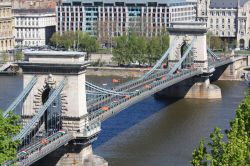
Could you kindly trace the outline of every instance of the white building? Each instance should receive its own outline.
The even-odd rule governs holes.
[[[244,49],[250,49],[250,0],[198,0],[197,9],[197,19],[200,21],[207,21],[207,27],[213,34],[222,38],[226,38],[229,40],[237,39],[237,47]]]
[[[127,35],[132,31],[145,36],[155,36],[159,35],[169,27],[171,22],[191,21],[195,21],[196,17],[196,0],[140,0],[138,1],[132,0],[67,0],[62,0],[61,4],[57,6],[56,10],[57,16],[57,30],[61,33],[67,31],[78,31],[76,30],[84,31],[97,36],[102,43],[107,43],[111,36],[116,36]]]
[[[15,25],[15,36],[16,46],[26,46],[31,47],[40,46],[44,46],[48,44],[50,38],[55,31],[56,21],[56,15],[54,10],[50,9],[14,9]]]

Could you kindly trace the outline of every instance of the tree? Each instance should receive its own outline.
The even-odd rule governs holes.
[[[118,65],[127,63],[131,62],[131,58],[132,60],[130,53],[129,55],[128,42],[128,37],[124,35],[125,36],[122,36],[115,38],[115,47],[113,53],[113,60],[117,62],[118,64]]]
[[[224,39],[223,42],[223,50],[225,54],[228,50],[228,40]]]
[[[79,40],[79,49],[83,51],[86,51],[88,55],[89,53],[96,52],[98,50],[99,46],[99,44],[97,40],[95,40],[97,39],[91,36],[87,33],[82,33],[84,32],[78,34],[80,35],[78,36]]]
[[[2,61],[6,63],[7,61],[8,63],[9,58],[8,54],[5,52],[3,53],[2,54]]]
[[[193,157],[191,163],[196,166],[200,165],[205,166],[209,163],[209,165],[214,166],[236,166],[240,165],[245,166],[250,165],[250,107],[250,95],[248,94],[244,99],[239,106],[236,111],[236,116],[234,120],[230,124],[230,131],[227,130],[226,133],[227,138],[225,142],[223,140],[223,136],[224,136],[219,128],[215,128],[214,132],[210,135],[211,141],[208,145],[210,150],[206,152],[207,156],[204,161],[204,157],[205,151],[203,154],[204,146],[203,148],[204,143],[200,144],[200,147],[194,150]]]
[[[76,37],[74,32],[72,31],[67,31],[63,33],[62,38],[62,43],[63,47],[67,49],[68,50],[70,50],[73,46],[74,42],[76,41]]]
[[[15,56],[15,60],[19,61],[23,59],[23,53],[21,51],[17,51],[19,52],[16,52]]]
[[[211,47],[211,43],[210,45],[211,41],[211,38],[213,35],[211,31],[208,31],[206,35],[206,44],[207,44],[210,49]]]
[[[156,60],[158,60],[161,55],[162,50],[161,47],[159,37],[153,37],[148,43],[147,50],[148,48],[148,53],[147,57],[148,55],[147,59],[148,57],[148,62],[150,65],[151,67],[152,63],[156,62]]]
[[[198,148],[195,149],[193,153],[193,158],[191,162],[192,165],[197,166],[207,166],[208,164],[206,160],[207,152],[206,148],[204,144],[204,140],[201,140]]]
[[[211,38],[210,45],[211,49],[214,49],[212,50],[217,49],[221,49],[222,42],[220,38],[215,36],[212,36]]]
[[[57,48],[60,44],[61,46],[62,39],[61,34],[60,36],[59,32],[54,32],[56,33],[53,33],[52,37],[50,39],[50,43],[56,47]]]
[[[169,47],[170,39],[169,35],[166,31],[165,34],[164,32],[161,38],[161,43],[162,53],[166,52]]]
[[[128,37],[128,43],[127,48],[131,58],[131,61],[134,62],[136,61],[136,55],[138,52],[137,48],[138,46],[137,38],[138,38],[136,33],[134,32],[132,32]]]
[[[15,158],[16,156],[17,148],[19,145],[19,141],[14,141],[12,140],[12,136],[18,133],[20,129],[20,125],[17,125],[19,121],[19,117],[15,115],[12,113],[11,112],[7,118],[4,118],[1,111],[0,116],[0,164],[7,160],[11,160]]]
[[[147,61],[146,57],[147,47],[147,43],[145,37],[141,36],[143,37],[138,37],[136,43],[136,51],[134,59],[139,62],[139,66],[140,65],[146,62]]]
[[[221,129],[217,127],[214,130],[214,132],[210,134],[210,137],[212,141],[209,144],[208,142],[208,146],[211,148],[211,152],[209,156],[211,159],[211,164],[214,165],[220,165],[224,162],[222,162],[222,157],[224,152],[225,144],[222,140],[224,136],[225,135],[221,134]]]

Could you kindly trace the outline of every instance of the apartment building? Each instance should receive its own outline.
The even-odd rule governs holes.
[[[237,47],[243,49],[250,49],[250,1],[248,0],[199,0],[197,4],[197,21],[206,21],[209,31],[213,33],[213,35],[218,36],[224,39],[231,41],[237,39]]]
[[[136,1],[128,0],[105,0],[100,1],[92,0],[64,0],[56,7],[57,21],[57,30],[61,33],[65,31],[84,31],[97,36],[101,42],[106,43],[111,37],[115,36],[126,35],[133,31],[140,35],[149,36],[154,36],[159,35],[163,32],[170,26],[171,22],[190,21],[195,21],[196,17],[196,0],[158,0],[140,0]]]
[[[4,52],[10,50],[12,50],[14,47],[14,34],[13,19],[11,2],[6,0],[0,0],[0,52]]]
[[[23,46],[31,47],[44,46],[48,44],[50,39],[52,35],[55,31],[56,23],[56,15],[54,9],[14,9],[15,23],[15,37],[16,45],[20,47]]]

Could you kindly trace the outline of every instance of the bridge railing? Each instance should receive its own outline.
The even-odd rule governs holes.
[[[67,134],[60,132],[58,132],[54,134],[47,137],[41,139],[35,141],[37,142],[32,143],[28,146],[20,150],[19,151],[15,160],[8,161],[3,164],[5,166],[14,165],[12,164],[19,163],[19,164],[24,162],[22,161],[27,161],[27,159],[35,153],[39,152],[40,155],[41,150],[44,146],[50,145],[52,143],[56,141],[58,141],[58,139],[60,139],[64,138],[64,135],[69,135],[71,134]],[[42,143],[41,142],[42,139],[47,141],[46,145],[45,145]],[[65,142],[67,140],[68,142],[68,139],[63,141]],[[66,137],[68,138],[68,136]],[[30,162],[29,164],[31,164]]]
[[[74,139],[73,135],[71,134],[67,134],[66,132],[66,134],[59,136],[61,137],[55,137],[57,138],[53,140],[47,144],[39,147],[39,149],[37,149],[27,156],[26,157],[28,158],[25,158],[18,162],[18,165],[30,165],[35,162],[57,149],[63,145],[67,144],[70,140]]]

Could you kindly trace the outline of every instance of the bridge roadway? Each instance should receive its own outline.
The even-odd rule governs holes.
[[[114,90],[118,92],[122,91],[123,92],[127,92],[131,94],[135,92],[135,90],[136,90],[142,86],[146,84],[150,84],[151,82],[157,80],[155,79],[160,78],[167,75],[169,71],[169,70],[170,69],[166,70],[159,71],[151,75],[147,78],[143,79],[138,79],[130,81],[124,84],[114,88],[111,90]],[[88,108],[87,106],[88,112],[92,113],[91,112],[99,107],[109,100],[111,100],[116,97],[114,95],[113,98],[109,95],[110,96],[105,96],[99,97],[96,99],[94,99],[87,103]]]
[[[131,81],[123,85],[119,86],[114,89],[118,91],[123,90],[129,91],[130,90],[139,89],[133,93],[127,98],[121,97],[117,102],[113,102],[109,96],[109,99],[105,98],[98,102],[104,102],[101,104],[108,106],[110,110],[104,111],[99,108],[95,111],[88,115],[89,121],[89,127],[84,129],[88,132],[90,128],[94,127],[99,124],[103,121],[123,110],[128,107],[164,89],[191,77],[198,75],[203,74],[202,70],[198,68],[194,69],[189,69],[181,70],[181,72],[166,76],[166,79],[162,79],[156,80],[158,78],[165,76],[169,70],[161,71],[157,72],[151,76],[147,78],[147,82],[143,80],[139,80]],[[71,140],[75,139],[73,135],[69,133],[63,134],[59,133],[55,133],[55,134],[46,138],[49,142],[44,146],[40,141],[34,143],[26,148],[25,151],[28,154],[22,155],[20,151],[15,161],[11,161],[11,163],[15,162],[19,165],[30,165],[35,162],[52,152],[61,146],[67,144]],[[231,63],[236,60],[237,60],[243,57],[231,58],[222,59],[209,65],[213,67],[218,67],[227,64]],[[151,88],[146,88],[143,86],[145,83],[149,85]],[[10,165],[10,162],[7,162],[3,165]]]
[[[164,80],[161,80],[153,81],[149,84],[152,88],[147,88],[141,87],[137,92],[132,94],[129,98],[121,98],[119,101],[106,103],[106,106],[110,107],[108,111],[104,111],[100,109],[94,112],[90,118],[90,124],[93,124],[100,121],[102,122],[103,121],[117,113],[134,104],[166,88],[171,86],[184,80],[192,77],[196,75],[199,75],[203,73],[201,69],[190,69],[188,70],[182,70],[182,72],[169,76]]]

